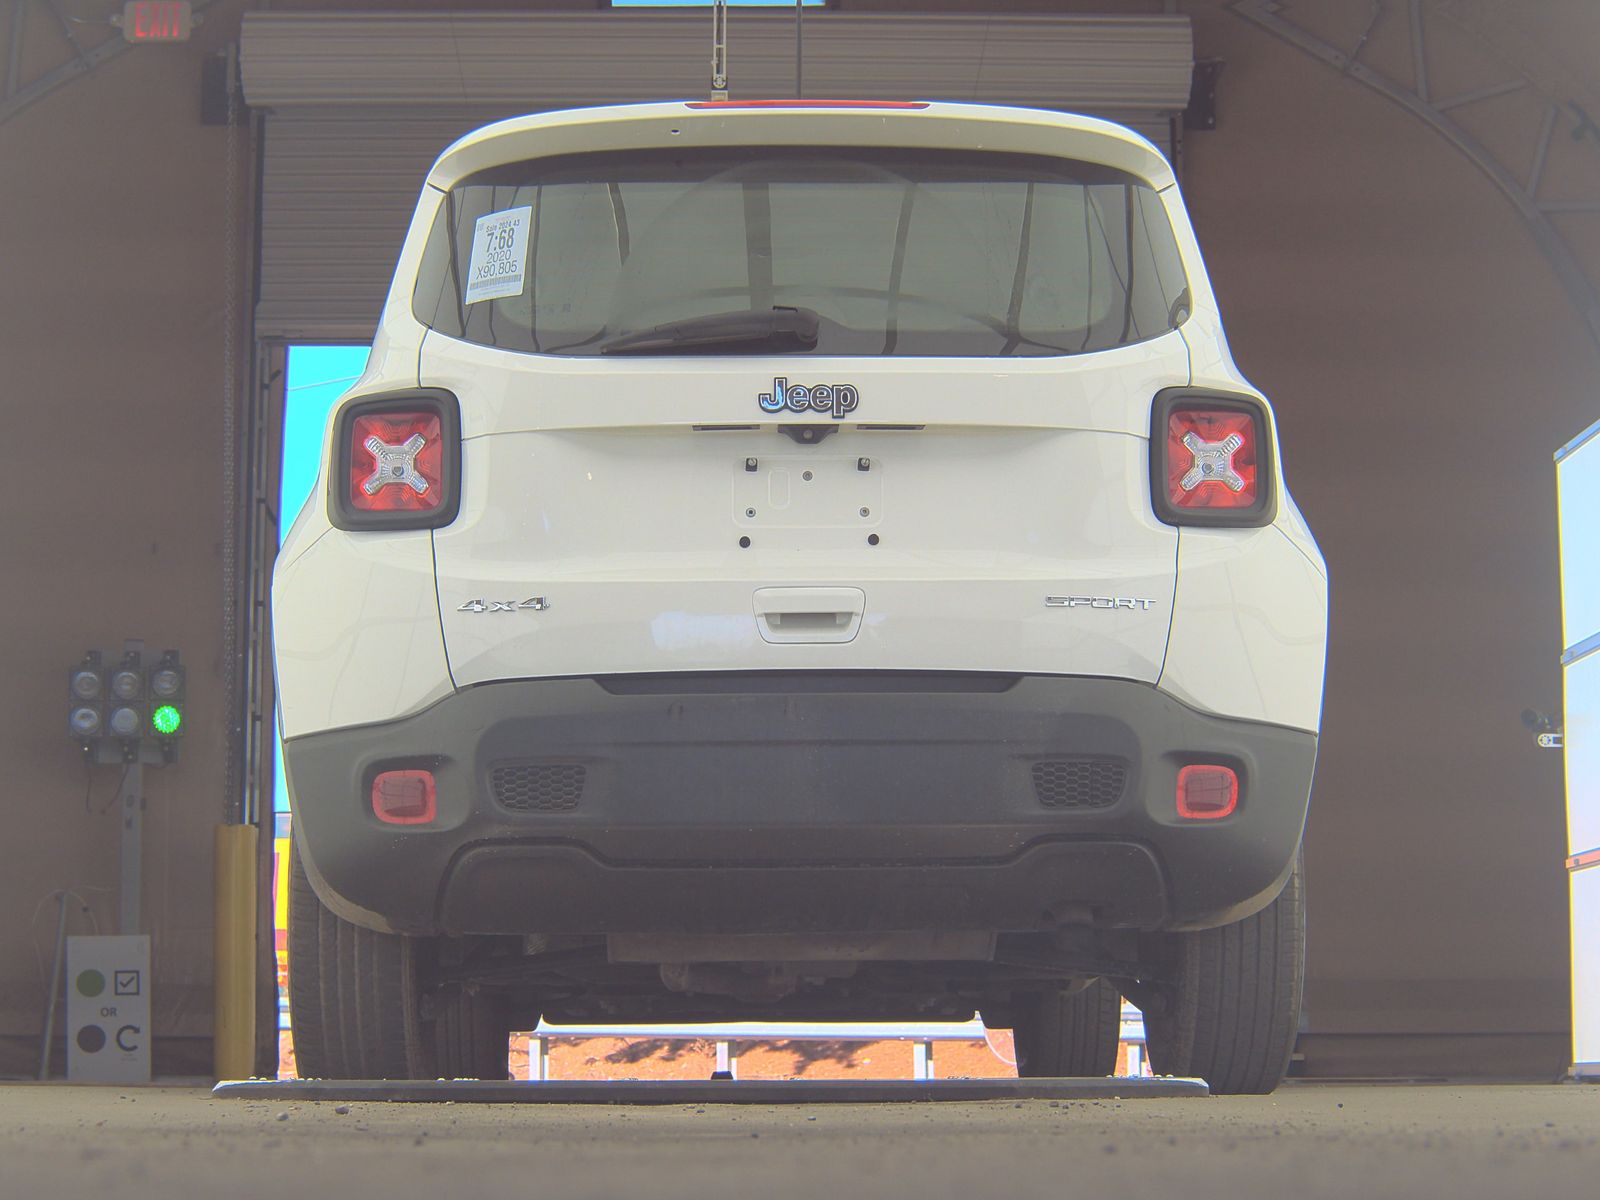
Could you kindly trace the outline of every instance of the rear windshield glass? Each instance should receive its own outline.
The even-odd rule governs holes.
[[[1111,168],[1047,157],[886,149],[755,148],[709,151],[578,155],[512,164],[469,178],[449,192],[427,244],[413,298],[417,319],[443,334],[509,350],[575,356],[602,354],[610,342],[685,321],[714,330],[716,317],[760,319],[790,308],[804,312],[812,340],[790,348],[819,354],[978,356],[1083,354],[1146,340],[1169,331],[1185,317],[1188,301],[1179,252],[1160,200],[1148,184]],[[738,353],[739,345],[700,335],[676,353]]]

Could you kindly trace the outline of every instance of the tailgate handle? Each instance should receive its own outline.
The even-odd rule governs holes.
[[[857,588],[795,587],[758,589],[754,596],[754,611],[761,637],[769,643],[844,643],[852,641],[859,631],[865,604],[864,592]]]

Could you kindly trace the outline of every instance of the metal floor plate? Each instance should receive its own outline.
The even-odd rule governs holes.
[[[935,1102],[1010,1100],[1085,1100],[1205,1097],[1210,1091],[1203,1080],[1168,1077],[1028,1078],[909,1080],[720,1080],[524,1081],[256,1080],[220,1082],[212,1091],[217,1097],[277,1101],[375,1101],[417,1103],[588,1104],[645,1105],[692,1104],[758,1104],[762,1105]]]

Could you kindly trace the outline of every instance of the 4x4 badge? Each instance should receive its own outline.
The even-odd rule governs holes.
[[[806,385],[789,383],[785,378],[779,377],[774,380],[773,391],[758,394],[758,403],[763,411],[776,414],[784,411],[828,413],[836,420],[841,420],[856,409],[859,403],[859,393],[855,386],[847,383]]]
[[[523,610],[543,611],[552,607],[546,597],[539,596],[530,598],[519,603],[508,600],[490,600],[478,599],[470,600],[459,607],[458,612],[478,614],[487,613],[512,612]]]

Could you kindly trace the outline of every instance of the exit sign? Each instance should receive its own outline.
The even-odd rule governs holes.
[[[124,5],[120,24],[126,40],[135,43],[188,41],[193,24],[191,3],[187,0],[129,0]]]

